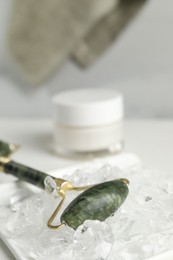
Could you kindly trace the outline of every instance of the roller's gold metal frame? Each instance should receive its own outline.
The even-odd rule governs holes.
[[[4,165],[9,162],[11,161],[11,155],[17,151],[18,149],[19,151],[20,145],[11,143],[9,144],[10,154],[9,152],[8,156],[0,156],[0,172],[3,172],[4,170]]]
[[[10,157],[0,157],[0,172],[4,172],[4,165],[9,162],[10,162],[11,158],[10,160]]]
[[[19,151],[20,145],[18,144],[9,144],[10,152],[8,155],[9,156],[0,156],[0,172],[3,172],[4,170],[4,165],[9,162],[11,161],[11,155],[17,151],[18,149]]]
[[[61,200],[57,207],[49,219],[47,223],[47,226],[51,229],[56,230],[60,228],[61,227],[67,225],[64,223],[62,223],[58,225],[54,225],[52,224],[62,207],[63,203],[65,199],[66,193],[69,191],[82,191],[87,189],[93,186],[93,185],[78,187],[72,186],[74,185],[70,182],[66,180],[58,178],[53,179],[55,180],[57,187],[58,192],[61,197]]]

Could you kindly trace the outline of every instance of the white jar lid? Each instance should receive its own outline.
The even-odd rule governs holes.
[[[76,89],[70,90],[56,94],[53,98],[55,117],[56,122],[62,125],[83,127],[84,126],[92,126],[105,125],[117,122],[123,119],[123,97],[120,93],[113,89],[95,88],[88,88],[84,89]]]

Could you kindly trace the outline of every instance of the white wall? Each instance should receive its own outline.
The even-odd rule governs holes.
[[[35,90],[25,84],[20,80],[12,67],[7,64],[4,52],[4,35],[8,11],[10,4],[10,0],[0,0],[0,55],[1,63],[0,86],[0,117],[16,117],[27,116],[31,117],[42,116],[49,116],[51,113],[51,104],[50,99],[51,95],[57,91],[68,88],[94,86],[112,86],[123,92],[125,96],[126,106],[126,115],[129,117],[173,117],[173,0],[149,0],[147,5],[131,25],[124,32],[119,39],[100,59],[95,65],[87,70],[81,70],[74,65],[72,61],[68,61],[43,87]]]

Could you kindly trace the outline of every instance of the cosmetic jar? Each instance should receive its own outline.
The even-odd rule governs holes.
[[[121,151],[123,142],[123,98],[122,94],[113,89],[105,88],[88,88],[84,89],[76,89],[70,90],[56,94],[53,98],[54,124],[54,148],[57,153],[66,157],[77,158],[84,158],[104,155]]]

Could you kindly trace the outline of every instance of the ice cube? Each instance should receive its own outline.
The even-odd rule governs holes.
[[[10,208],[6,206],[0,206],[0,217],[1,221],[3,220],[7,221],[5,220],[7,219],[11,216],[12,212]]]
[[[44,259],[41,257],[46,257],[50,259],[54,259],[58,256],[62,257],[64,253],[70,251],[69,247],[72,243],[74,234],[74,230],[68,227],[62,227],[64,228],[57,230],[59,231],[50,230],[47,228],[43,230],[37,238],[37,242],[36,240],[32,245],[32,247],[31,254],[37,256],[36,260],[37,259]]]
[[[18,211],[13,213],[10,217],[7,224],[7,229],[12,237],[19,236],[23,235],[27,237],[28,235],[29,234],[34,236],[39,233],[42,227],[43,223],[42,219],[43,217],[42,211],[43,213],[43,206],[42,208],[43,202],[43,198],[42,196],[37,194],[24,201]]]
[[[85,221],[78,229],[77,229],[74,236],[73,253],[77,260],[78,259],[88,259],[92,260],[101,259],[107,259],[108,256],[111,250],[114,238],[109,225],[103,222],[90,220]]]
[[[10,200],[10,203],[12,211],[16,212],[17,211],[19,210],[22,204],[22,202],[25,202],[23,201],[34,195],[34,193],[35,192],[31,191],[31,189],[25,187],[20,189],[15,193],[13,194]]]

